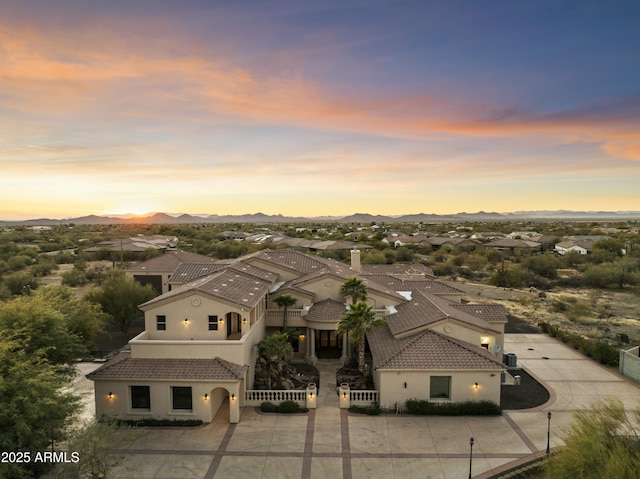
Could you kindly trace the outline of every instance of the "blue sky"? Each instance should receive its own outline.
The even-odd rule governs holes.
[[[35,1],[3,2],[0,52],[0,219],[155,211],[236,214],[258,211],[294,215],[342,215],[359,212],[390,214],[557,209],[596,210],[640,210],[640,27],[640,5],[635,2],[397,1],[285,2],[139,2]]]

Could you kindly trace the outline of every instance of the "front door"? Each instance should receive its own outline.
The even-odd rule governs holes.
[[[318,358],[323,359],[338,359],[341,357],[342,343],[342,335],[338,335],[336,331],[326,330],[316,330],[316,353]]]

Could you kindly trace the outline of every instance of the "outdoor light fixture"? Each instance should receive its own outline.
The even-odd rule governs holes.
[[[305,339],[305,335],[304,334],[300,334],[302,335],[299,335],[299,340],[303,340]]]
[[[232,401],[235,400],[235,394],[233,394],[232,393],[231,398]]]
[[[407,386],[407,384],[405,381],[404,383],[404,387],[406,390]]]
[[[479,384],[476,382],[475,381],[474,388],[477,389],[479,388]]]
[[[111,399],[113,398],[113,393],[111,392],[108,393],[108,398]]]
[[[347,397],[347,393],[345,392],[343,392],[343,398],[346,399]]]
[[[243,325],[246,325],[247,321],[246,318],[243,318]]]
[[[309,395],[310,399],[313,399],[313,393],[312,391]]]
[[[189,321],[188,318],[185,318],[184,320],[184,324],[187,325]]]
[[[205,401],[208,400],[208,393],[205,393],[204,395],[204,399]]]

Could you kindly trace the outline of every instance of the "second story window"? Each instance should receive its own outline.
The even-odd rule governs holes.
[[[164,315],[157,315],[156,318],[157,330],[160,331],[165,331],[166,329],[166,316]]]
[[[213,316],[208,316],[208,327],[209,331],[217,331],[218,329],[218,316],[216,315],[211,315]]]

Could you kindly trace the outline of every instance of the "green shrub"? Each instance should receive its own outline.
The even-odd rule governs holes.
[[[409,414],[420,415],[434,415],[449,416],[472,415],[502,415],[502,410],[499,405],[491,401],[486,400],[480,401],[470,401],[447,403],[435,403],[424,400],[410,399],[405,402],[406,409]]]
[[[284,401],[278,405],[277,412],[280,413],[296,413],[307,412],[307,409],[300,406],[297,402],[291,401]]]
[[[273,413],[277,412],[277,406],[271,402],[263,402],[260,407],[262,412]]]
[[[273,413],[291,414],[298,413],[303,413],[308,412],[308,409],[299,405],[297,402],[291,401],[284,401],[278,405],[276,405],[270,402],[263,402],[260,407],[262,412]]]
[[[376,415],[380,415],[381,411],[379,404],[376,404],[372,406],[351,406],[349,409],[350,412],[360,414],[364,414],[373,416]]]
[[[146,419],[134,420],[130,420],[116,419],[115,422],[121,425],[127,425],[133,427],[193,427],[202,425],[202,420],[198,419],[162,419],[144,418]],[[104,418],[102,419],[106,420],[109,418]]]

